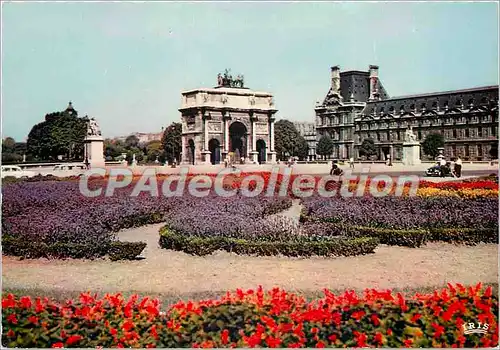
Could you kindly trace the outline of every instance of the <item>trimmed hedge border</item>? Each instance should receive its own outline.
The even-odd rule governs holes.
[[[41,242],[31,241],[15,238],[11,236],[2,235],[2,250],[4,254],[14,256],[31,259],[42,258],[49,258],[63,259],[67,258],[80,259],[91,259],[100,258],[108,255],[111,261],[122,260],[131,260],[136,258],[145,248],[147,244],[144,242],[122,242],[118,241],[97,246],[89,244],[63,243],[48,244]]]
[[[377,238],[381,244],[411,247],[417,248],[429,241],[434,242],[442,242],[471,245],[475,245],[481,243],[499,243],[498,229],[494,228],[456,228],[402,229],[383,228],[364,226],[350,226],[338,224],[335,220],[327,220],[315,219],[301,213],[300,220],[301,223],[320,223],[327,224],[331,227],[332,231],[342,231],[342,235],[355,238],[364,237],[370,237]]]
[[[161,248],[182,251],[188,254],[200,256],[208,255],[218,250],[223,250],[241,255],[273,256],[281,254],[285,256],[297,257],[324,256],[352,256],[373,253],[378,244],[378,239],[369,237],[326,240],[319,242],[304,241],[292,242],[273,242],[269,241],[255,242],[243,239],[238,239],[223,237],[189,237],[183,236],[172,231],[165,225],[160,231],[160,238],[159,243]]]

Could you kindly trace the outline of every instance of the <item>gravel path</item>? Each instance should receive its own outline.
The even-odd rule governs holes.
[[[150,225],[119,232],[120,239],[127,241],[146,241],[148,245],[143,254],[144,260],[111,262],[106,260],[87,261],[79,260],[20,260],[10,257],[3,257],[3,288],[33,288],[72,291],[90,290],[100,292],[132,291],[146,293],[160,293],[185,294],[231,290],[238,288],[254,288],[259,285],[269,288],[278,286],[291,290],[319,290],[325,288],[337,289],[392,288],[415,288],[442,285],[448,282],[458,282],[467,284],[480,282],[498,283],[498,244],[482,244],[474,247],[453,245],[442,243],[433,243],[417,249],[379,245],[374,254],[356,257],[322,258],[250,257],[221,252],[205,257],[190,256],[185,253],[160,249],[158,245],[158,230],[163,225]],[[293,206],[289,211],[290,217],[296,217],[297,206]]]

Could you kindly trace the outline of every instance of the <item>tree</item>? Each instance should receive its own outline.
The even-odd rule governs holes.
[[[287,120],[282,119],[275,123],[275,150],[279,158],[282,160],[286,159],[287,155],[294,156],[303,157],[307,157],[307,143],[297,130],[294,124]]]
[[[106,159],[110,158],[114,160],[121,156],[121,155],[127,151],[122,141],[109,139],[105,139],[104,141],[104,145],[105,151],[104,151]]]
[[[26,152],[23,152],[22,148],[19,148],[18,144],[26,144],[24,143],[18,143],[11,137],[7,137],[2,140],[2,163],[22,162],[23,157],[22,155]]]
[[[47,160],[56,159],[59,155],[63,155],[67,159],[74,160],[78,159],[83,161],[84,147],[83,143],[87,130],[88,117],[79,118],[77,112],[70,106],[65,111],[59,112],[55,112],[47,114],[44,121],[33,126],[28,136],[27,145],[27,151],[35,157],[39,159]]]
[[[364,139],[360,147],[359,152],[360,156],[363,156],[370,157],[376,154],[378,152],[377,151],[374,140],[371,138],[366,138],[368,139]]]
[[[439,155],[439,151],[438,148],[440,148],[444,147],[445,141],[444,137],[442,134],[438,133],[431,133],[426,136],[426,137],[423,143],[422,142],[423,153],[433,158],[435,158]]]
[[[131,135],[126,138],[125,143],[126,148],[129,149],[133,147],[137,147],[139,144],[139,139],[138,137],[134,135]]]
[[[6,137],[6,138],[2,140],[2,153],[13,153],[16,142],[12,137]]]
[[[333,141],[332,140],[328,135],[323,135],[318,142],[316,149],[316,153],[321,156],[325,157],[331,155],[333,151],[334,145]]]
[[[161,144],[164,151],[164,155],[167,162],[171,163],[174,159],[178,162],[180,162],[180,157],[182,150],[182,124],[174,122],[167,127],[164,132],[162,137]]]
[[[303,160],[307,159],[309,150],[309,147],[307,142],[303,136],[299,135],[297,139],[297,146],[294,153],[299,159]]]
[[[160,162],[164,160],[159,158],[164,158],[163,156],[164,152],[161,141],[155,140],[146,144],[146,150],[147,160],[150,162],[154,162],[157,158]]]

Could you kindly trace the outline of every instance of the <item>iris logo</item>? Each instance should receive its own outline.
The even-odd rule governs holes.
[[[477,324],[475,323],[470,323],[462,325],[463,330],[465,335],[472,334],[486,334],[489,328],[489,324],[488,323],[484,323],[478,322]]]

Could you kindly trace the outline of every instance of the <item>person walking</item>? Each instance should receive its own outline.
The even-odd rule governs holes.
[[[354,169],[354,159],[352,156],[349,160],[349,162],[350,168]]]
[[[455,173],[458,178],[462,177],[461,176],[462,166],[462,161],[460,157],[461,156],[457,156],[457,158],[455,162]]]
[[[441,177],[445,177],[446,167],[446,161],[444,157],[442,157],[439,162],[440,168],[440,175]]]

